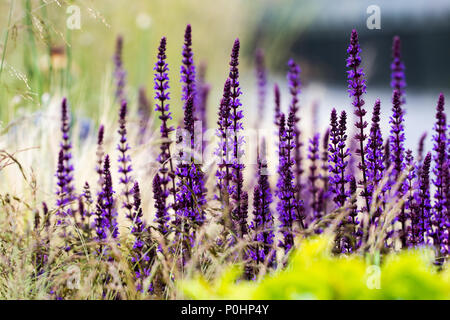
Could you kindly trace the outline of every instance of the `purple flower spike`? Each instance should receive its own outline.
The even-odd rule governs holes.
[[[231,170],[232,170],[230,157],[233,151],[233,139],[230,137],[232,124],[231,117],[231,82],[229,78],[225,82],[223,93],[223,96],[220,103],[218,118],[218,127],[216,134],[219,138],[219,142],[215,154],[219,159],[218,168],[216,172],[217,182],[217,188],[219,192],[219,198],[226,207],[229,207],[229,196],[232,191],[230,184],[232,179]]]
[[[97,158],[96,165],[96,171],[98,175],[98,184],[101,190],[103,183],[103,172],[102,165],[104,154],[103,144],[104,138],[104,126],[100,125],[98,133],[97,148],[96,154]]]
[[[72,209],[68,205],[77,198],[74,193],[73,178],[73,173],[74,169],[71,163],[72,156],[71,151],[72,145],[70,139],[70,123],[68,106],[66,98],[63,98],[61,106],[61,126],[62,140],[60,144],[60,150],[58,160],[57,173],[56,173],[58,189],[56,193],[58,199],[56,204],[58,208],[56,215],[61,217],[57,220],[57,224],[61,224],[66,225],[65,217],[73,215]]]
[[[241,160],[244,153],[242,146],[244,142],[244,138],[238,134],[243,130],[243,125],[242,121],[243,117],[243,111],[238,109],[242,106],[239,96],[242,94],[239,84],[239,71],[238,67],[239,63],[239,56],[240,44],[239,39],[236,39],[232,49],[229,74],[231,90],[230,100],[232,124],[231,128],[233,137],[232,172],[233,187],[232,188],[231,197],[234,202],[234,208],[232,211],[232,219],[235,225],[235,231],[241,239],[247,232],[247,213],[245,209],[245,193],[243,190],[243,171],[245,167]]]
[[[118,172],[121,176],[120,178],[120,182],[123,186],[123,193],[122,193],[124,197],[123,206],[128,211],[128,215],[132,215],[132,210],[131,191],[130,184],[132,184],[133,180],[130,174],[132,170],[131,158],[128,152],[130,148],[126,136],[127,132],[126,127],[126,123],[127,105],[126,101],[123,101],[121,107],[119,115],[119,128],[118,132],[120,136],[120,140],[117,148],[120,153],[118,160],[119,168]]]
[[[181,138],[178,142],[183,143],[183,147],[179,149],[179,161],[177,166],[176,173],[179,179],[177,197],[177,212],[176,227],[181,226],[183,220],[185,228],[184,233],[190,232],[188,237],[193,241],[196,229],[205,222],[205,214],[203,208],[206,202],[205,197],[206,191],[203,180],[204,175],[199,164],[196,163],[193,152],[194,148],[194,119],[193,115],[194,101],[192,94],[187,100],[184,109],[184,129],[181,133]],[[193,243],[189,246],[192,247]]]
[[[123,43],[123,37],[119,35],[116,40],[116,44],[115,53],[113,58],[115,70],[114,71],[114,76],[116,83],[116,97],[120,103],[126,99],[124,90],[126,82],[126,73],[123,67],[122,57]]]
[[[369,194],[369,204],[371,205],[373,200],[372,195],[379,185],[383,177],[384,170],[383,155],[383,141],[380,126],[380,101],[381,100],[377,99],[373,108],[372,121],[369,138],[366,146],[367,164],[367,180],[372,182],[367,185],[367,190]],[[381,213],[381,208],[378,208],[374,217],[372,217],[372,223]]]
[[[366,111],[363,107],[365,103],[362,97],[365,92],[366,94],[366,87],[363,70],[360,66],[361,62],[361,58],[360,55],[361,51],[359,43],[357,31],[353,29],[351,34],[350,43],[347,52],[349,55],[346,66],[351,70],[347,70],[348,76],[348,91],[353,100],[352,103],[355,109],[354,113],[357,118],[355,125],[358,130],[355,136],[355,141],[359,142],[359,145],[354,152],[360,156],[360,162],[358,166],[362,173],[363,180],[359,182],[363,187],[363,192],[362,190],[361,195],[365,200],[366,209],[368,212],[370,203],[370,195],[368,190],[365,154],[364,142],[368,136],[364,133],[364,129],[369,125],[364,119]]]
[[[163,235],[167,235],[169,231],[169,227],[168,223],[170,219],[165,203],[166,196],[164,194],[162,189],[161,178],[157,172],[153,180],[153,197],[154,195],[156,213],[155,214],[156,218],[154,220],[157,224],[158,231]]]
[[[402,61],[401,56],[401,42],[399,36],[396,36],[393,38],[392,55],[393,60],[391,64],[391,86],[393,90],[399,91],[400,95],[400,101],[402,105],[406,102],[405,95],[405,90],[406,84],[404,71],[405,67]]]
[[[135,182],[132,190],[133,196],[133,214],[129,217],[132,223],[131,233],[134,237],[134,242],[131,254],[131,259],[137,282],[137,290],[143,293],[143,282],[150,274],[151,268],[155,254],[155,250],[151,242],[143,236],[147,232],[147,227],[143,219],[140,190],[138,182]],[[146,291],[150,293],[154,285],[150,284]]]
[[[103,173],[103,187],[97,198],[96,218],[95,222],[97,237],[99,241],[104,241],[109,235],[114,239],[118,238],[118,233],[117,214],[114,196],[114,192],[112,184],[112,180],[110,168],[110,160],[109,155],[106,155],[104,160]]]
[[[279,214],[280,227],[283,238],[278,245],[284,249],[286,254],[291,249],[294,243],[294,235],[293,230],[295,221],[298,221],[302,229],[306,228],[302,209],[302,203],[298,202],[295,197],[296,191],[294,183],[294,178],[293,169],[294,161],[292,158],[292,151],[295,147],[294,136],[294,130],[295,116],[293,112],[290,112],[286,127],[284,114],[282,112],[280,115],[279,168],[278,167],[279,179],[277,185],[277,190],[276,194],[279,199],[277,206],[277,210]]]
[[[447,129],[446,116],[444,108],[445,101],[444,96],[441,92],[438,100],[436,116],[436,122],[434,128],[435,133],[433,137],[434,144],[433,149],[434,153],[433,158],[435,165],[433,171],[435,177],[432,181],[435,187],[433,212],[432,219],[433,230],[432,231],[433,241],[439,253],[445,256],[449,253],[448,240],[448,226],[449,222],[448,217],[450,208],[447,207],[446,191],[445,180],[448,174],[447,133]]]
[[[402,223],[409,221],[409,225],[406,229],[406,245],[409,247],[415,247],[418,245],[420,236],[420,217],[418,214],[418,210],[417,203],[415,198],[416,178],[417,180],[416,167],[412,154],[412,150],[407,150],[405,156],[406,167],[408,170],[408,172],[405,183],[405,192],[406,198],[405,207],[405,211],[400,219]]]
[[[393,169],[392,173],[395,181],[397,181],[401,174],[404,167],[404,148],[403,144],[405,139],[404,132],[404,125],[403,127],[404,118],[403,117],[404,113],[401,107],[400,95],[399,91],[395,90],[393,94],[393,98],[392,100],[393,106],[392,110],[393,114],[390,118],[391,129],[390,132],[391,133],[390,138],[391,160],[393,164]]]
[[[275,259],[275,254],[273,246],[274,233],[273,230],[273,216],[270,207],[272,200],[272,195],[267,173],[267,164],[265,146],[264,140],[261,147],[261,155],[258,155],[258,181],[254,190],[253,207],[253,221],[250,227],[254,232],[253,240],[255,244],[251,246],[250,255],[251,259],[257,264],[263,264],[267,262],[269,267],[274,267]]]
[[[304,171],[302,167],[302,157],[301,150],[302,146],[301,137],[300,125],[299,108],[298,103],[299,101],[298,96],[300,93],[300,88],[301,84],[300,79],[300,75],[301,71],[299,66],[291,59],[288,63],[289,70],[287,77],[289,84],[289,88],[291,96],[291,101],[289,109],[289,112],[294,114],[294,135],[295,139],[294,158],[295,163],[294,166],[294,170],[296,193],[296,200],[299,201],[301,197],[303,187],[301,178]]]
[[[330,193],[329,190],[328,164],[328,158],[329,156],[328,151],[330,131],[330,128],[327,128],[322,141],[321,164],[321,168],[320,179],[322,182],[322,189],[320,190],[319,197],[320,212],[327,215],[327,206]]]
[[[192,33],[191,26],[192,25],[188,24],[185,29],[184,42],[182,54],[183,58],[181,68],[181,82],[183,83],[182,92],[183,90],[182,100],[187,100],[190,95],[195,95],[195,73],[196,75],[195,67],[193,59],[192,44]]]
[[[58,217],[57,221],[57,225],[61,225],[67,215],[66,207],[69,202],[67,197],[67,193],[64,165],[64,153],[62,148],[59,153],[58,160],[56,175],[57,179],[57,189],[56,193],[57,199],[56,204],[58,208],[56,214]]]
[[[169,105],[168,100],[170,100],[169,93],[169,82],[168,73],[169,69],[166,60],[166,39],[164,36],[160,42],[157,58],[158,58],[154,68],[155,72],[154,76],[155,104],[155,111],[159,113],[159,118],[161,121],[160,131],[163,141],[160,148],[161,152],[157,159],[161,165],[159,171],[161,175],[161,182],[164,196],[165,195],[172,191],[175,206],[176,198],[176,188],[174,168],[170,148],[171,141],[169,139],[169,134],[175,129],[168,125],[168,120],[172,119],[171,113],[169,110]],[[171,180],[171,187],[167,186]]]
[[[312,221],[320,219],[321,215],[320,210],[320,205],[318,195],[319,197],[319,188],[317,184],[317,180],[319,179],[318,167],[317,163],[319,159],[319,134],[315,134],[313,138],[309,142],[309,149],[308,158],[310,161],[309,174],[308,178],[309,184],[309,190],[311,197],[311,202],[310,206],[312,210],[312,216],[310,217]]]
[[[337,113],[334,108],[331,113],[330,126],[331,126],[330,133],[329,156],[330,189],[335,196],[333,199],[337,206],[338,207],[343,207],[348,196],[348,192],[346,190],[346,185],[349,181],[349,179],[346,175],[346,169],[348,164],[348,160],[345,160],[350,156],[350,152],[346,145],[347,136],[346,133],[346,121],[347,117],[345,111],[342,112],[338,123]]]
[[[418,241],[419,244],[428,244],[427,235],[430,235],[430,217],[431,213],[430,192],[430,181],[429,174],[430,176],[431,158],[431,153],[427,153],[423,165],[419,179],[419,186],[418,193],[416,196],[418,205],[419,227],[420,232],[419,233],[420,237]]]

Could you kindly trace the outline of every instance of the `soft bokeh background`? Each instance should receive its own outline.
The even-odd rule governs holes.
[[[131,103],[135,103],[139,86],[147,87],[149,97],[153,95],[152,70],[156,57],[156,50],[161,36],[167,36],[171,83],[172,110],[177,118],[181,111],[179,73],[184,29],[187,23],[192,23],[195,61],[207,63],[207,79],[212,89],[209,101],[209,120],[214,123],[223,83],[227,75],[229,55],[235,37],[241,38],[241,81],[246,119],[252,121],[256,118],[271,124],[273,83],[277,81],[283,90],[283,107],[287,109],[288,101],[285,77],[287,60],[292,56],[302,67],[303,92],[301,98],[301,114],[307,138],[312,126],[311,112],[313,104],[318,106],[318,130],[326,127],[330,108],[351,109],[346,90],[345,61],[349,35],[352,28],[357,28],[360,34],[363,62],[368,83],[367,106],[369,111],[376,97],[381,97],[383,117],[382,126],[387,129],[390,110],[390,66],[392,37],[397,34],[402,38],[407,81],[407,145],[414,149],[420,134],[432,127],[434,110],[439,92],[449,93],[450,84],[450,2],[445,0],[428,1],[424,0],[331,1],[273,0],[217,0],[213,1],[197,0],[95,0],[0,0],[1,55],[3,63],[0,81],[0,115],[4,127],[17,118],[42,108],[57,94],[67,95],[74,109],[80,114],[97,121],[100,106],[106,95],[112,95],[112,60],[116,35],[121,34],[124,38],[124,65],[127,71],[127,94]],[[265,117],[256,113],[256,81],[254,75],[254,53],[257,46],[265,49],[269,80]],[[381,10],[381,30],[369,30],[366,26],[368,5],[378,5]],[[66,21],[70,15],[66,12],[68,5],[77,5],[81,11],[81,30],[67,30]]]

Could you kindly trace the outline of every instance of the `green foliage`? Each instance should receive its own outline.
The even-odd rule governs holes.
[[[447,266],[443,271],[438,271],[432,263],[433,259],[432,251],[427,249],[409,250],[390,254],[384,257],[380,267],[368,264],[364,258],[358,255],[340,256],[332,256],[331,251],[332,239],[325,236],[320,236],[303,241],[298,249],[292,253],[287,268],[266,276],[260,282],[237,281],[241,273],[241,268],[234,266],[229,269],[220,277],[209,283],[202,275],[182,283],[181,288],[186,297],[196,299],[450,299],[450,273]]]

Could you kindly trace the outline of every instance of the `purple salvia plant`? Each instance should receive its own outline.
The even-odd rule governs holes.
[[[427,136],[427,132],[424,132],[421,136],[418,143],[417,156],[417,161],[420,165],[421,164],[424,158],[424,149],[425,141]]]
[[[350,194],[352,196],[351,200],[350,213],[347,218],[352,230],[351,233],[353,239],[347,239],[345,243],[347,247],[346,252],[352,253],[358,248],[359,248],[362,242],[362,234],[363,236],[362,228],[357,226],[361,224],[360,223],[357,216],[358,215],[357,194],[357,183],[355,177],[351,176],[349,184]]]
[[[444,96],[441,92],[437,103],[436,122],[434,128],[435,133],[433,137],[434,144],[433,149],[434,153],[433,158],[435,164],[433,169],[433,173],[435,177],[432,181],[435,187],[434,200],[434,204],[432,212],[432,229],[433,242],[436,247],[438,252],[444,256],[448,254],[448,243],[445,244],[446,236],[448,239],[448,234],[445,233],[446,224],[448,224],[447,218],[449,209],[446,205],[446,199],[445,180],[449,170],[445,171],[448,160],[447,149],[447,130],[446,116],[444,108],[445,101]]]
[[[277,186],[277,195],[279,199],[277,206],[277,210],[279,214],[280,227],[283,238],[279,243],[279,246],[284,249],[286,254],[291,249],[294,243],[294,235],[293,231],[295,221],[298,220],[302,228],[305,228],[304,217],[298,215],[300,205],[296,200],[295,195],[296,191],[294,183],[294,178],[293,169],[294,161],[292,155],[292,151],[295,147],[294,134],[295,116],[293,112],[290,112],[286,126],[285,117],[283,113],[280,114],[280,126],[279,157],[279,165],[278,172],[279,174]]]
[[[69,113],[70,113],[66,97],[65,99],[63,97],[61,109],[62,107],[61,127],[62,137],[62,141],[60,146],[63,151],[65,180],[66,180],[66,191],[68,199],[71,201],[75,200],[73,181],[73,173],[74,169],[72,163],[71,165],[72,156],[71,152],[72,146],[70,138],[70,122]]]
[[[421,175],[419,178],[419,184],[418,191],[416,196],[417,202],[419,219],[420,237],[418,241],[419,244],[428,244],[427,237],[429,234],[431,209],[430,194],[430,181],[431,153],[427,153],[422,166]]]
[[[420,169],[422,165],[422,163],[424,159],[424,149],[425,141],[427,136],[427,132],[424,132],[421,136],[418,143],[417,154],[417,173],[419,177],[420,175]]]
[[[287,77],[289,85],[289,89],[291,96],[291,100],[289,108],[289,113],[294,113],[294,132],[295,146],[293,155],[295,164],[294,165],[294,172],[296,192],[296,199],[298,203],[301,198],[303,185],[302,184],[302,180],[301,178],[303,173],[302,162],[302,155],[301,150],[302,146],[301,137],[300,123],[299,110],[299,100],[298,96],[300,93],[300,88],[301,84],[300,79],[300,75],[301,71],[299,66],[291,59],[288,64],[289,69]]]
[[[404,112],[401,106],[400,95],[399,91],[395,90],[392,97],[393,109],[392,107],[393,114],[390,118],[391,129],[390,132],[390,146],[391,152],[390,156],[393,167],[392,175],[394,180],[397,181],[401,174],[404,167],[404,142],[405,138],[404,133],[404,124],[403,126],[404,118]]]
[[[68,223],[67,218],[73,215],[72,209],[70,205],[76,198],[74,193],[73,178],[73,167],[71,163],[72,156],[71,151],[72,145],[70,139],[70,123],[68,106],[66,98],[63,98],[61,108],[61,124],[62,140],[60,144],[60,151],[58,155],[58,160],[56,176],[57,178],[57,192],[56,190],[57,199],[56,203],[57,207],[56,215],[58,215],[57,224],[63,226],[63,237],[66,238],[67,234],[66,227]],[[66,250],[70,248],[66,246]]]
[[[133,182],[133,178],[131,177],[132,167],[131,162],[131,158],[128,152],[130,148],[127,138],[126,122],[127,108],[127,101],[122,101],[122,102],[119,114],[119,127],[118,132],[120,136],[119,143],[117,147],[119,154],[118,161],[119,167],[118,171],[120,175],[120,179],[119,180],[123,187],[122,195],[124,195],[123,206],[127,211],[129,217],[132,213],[132,208],[133,206],[131,198],[132,197],[131,192],[130,184],[134,183]]]
[[[155,202],[154,206],[156,210],[155,216],[155,220],[154,220],[157,224],[157,228],[160,233],[164,236],[169,233],[169,225],[168,223],[170,219],[167,208],[165,204],[165,199],[164,192],[162,188],[161,179],[158,173],[156,173],[152,183],[153,191],[153,195]]]
[[[377,99],[373,108],[371,128],[366,147],[367,163],[367,178],[370,182],[367,186],[367,190],[369,194],[369,205],[372,205],[373,200],[372,198],[375,191],[379,186],[384,174],[383,151],[383,140],[380,127],[380,100]],[[381,209],[379,206],[370,220],[373,222],[381,215]],[[378,199],[374,200],[376,204]]]
[[[390,119],[391,128],[390,132],[391,156],[391,160],[393,164],[392,175],[390,184],[395,184],[399,179],[405,167],[404,158],[404,139],[405,141],[403,119],[404,112],[401,106],[401,100],[400,91],[395,90],[392,97],[393,109],[392,107],[393,114]],[[407,235],[405,217],[405,207],[402,205],[401,212],[398,217],[402,225],[401,238],[403,247],[406,246]],[[394,190],[394,194],[400,197],[403,196],[404,186],[402,185],[398,190]]]
[[[134,237],[134,241],[131,254],[131,261],[137,282],[136,290],[143,293],[143,283],[145,278],[149,277],[153,258],[155,254],[151,242],[147,241],[144,236],[146,232],[147,228],[143,220],[143,216],[141,204],[141,196],[138,182],[135,182],[132,190],[133,198],[133,208],[131,216],[129,218],[132,224],[131,233]],[[150,284],[146,292],[150,292],[152,288],[152,284]]]
[[[321,168],[320,179],[322,182],[322,187],[319,192],[319,198],[320,212],[327,215],[327,207],[329,195],[329,188],[328,165],[328,151],[330,131],[328,127],[324,135],[322,142],[321,163]]]
[[[218,168],[216,172],[217,184],[217,188],[219,192],[219,198],[223,204],[227,207],[229,206],[229,196],[232,191],[230,183],[232,179],[231,171],[232,169],[230,157],[233,150],[233,142],[230,136],[232,124],[231,117],[231,108],[230,104],[231,100],[231,82],[229,78],[225,82],[222,98],[220,104],[218,116],[218,128],[215,132],[219,139],[218,147],[215,151],[215,155],[219,158],[218,163]]]
[[[401,42],[399,36],[396,36],[393,38],[392,55],[393,60],[391,64],[391,86],[393,90],[399,91],[400,95],[400,101],[402,105],[406,102],[405,95],[405,90],[406,84],[404,71],[405,67],[402,61],[401,56]]]
[[[159,118],[161,121],[160,131],[163,141],[160,148],[161,150],[160,154],[157,159],[161,166],[159,170],[161,177],[161,182],[166,205],[169,192],[172,192],[174,201],[173,206],[175,210],[176,194],[176,188],[174,168],[170,148],[171,141],[169,139],[169,134],[175,129],[168,125],[168,120],[172,119],[171,113],[169,110],[169,105],[168,100],[170,100],[169,91],[168,65],[166,62],[166,39],[164,36],[160,42],[157,58],[158,58],[154,68],[155,72],[154,76],[155,104],[155,111],[159,113]],[[172,182],[170,188],[168,185],[170,181]]]
[[[94,201],[92,197],[91,189],[89,183],[86,181],[83,188],[83,193],[79,197],[79,210],[81,217],[81,225],[86,234],[88,239],[91,239],[92,229],[90,223],[90,218],[96,213],[93,210],[93,205]],[[83,205],[84,208],[86,204],[86,209],[80,207]]]
[[[358,166],[362,174],[363,180],[359,182],[363,185],[363,190],[360,195],[365,199],[366,210],[369,211],[370,201],[370,195],[367,188],[367,168],[365,156],[364,142],[368,136],[364,133],[364,129],[369,125],[364,119],[366,111],[363,107],[365,103],[363,99],[363,94],[366,93],[366,87],[363,70],[361,67],[360,69],[361,59],[360,55],[361,51],[359,43],[357,31],[354,28],[351,33],[350,44],[346,52],[349,54],[346,65],[349,70],[347,71],[348,75],[348,91],[350,96],[353,100],[352,103],[355,109],[354,114],[357,118],[355,125],[357,132],[355,136],[355,142],[360,143],[356,148],[355,153],[360,156],[360,162]]]
[[[420,217],[418,214],[418,210],[416,200],[414,194],[417,187],[416,178],[417,180],[416,167],[411,150],[407,150],[405,154],[405,162],[407,170],[407,174],[405,184],[405,194],[406,198],[405,207],[405,217],[407,217],[409,222],[407,229],[407,238],[406,243],[408,247],[416,247],[418,244],[418,240],[420,237]]]
[[[64,165],[64,152],[61,148],[58,155],[58,159],[56,175],[57,181],[57,189],[56,194],[57,198],[56,205],[58,209],[55,214],[58,216],[57,225],[61,225],[64,221],[66,216],[65,207],[69,202],[66,196],[66,183]]]
[[[337,206],[338,207],[343,207],[348,196],[348,192],[346,190],[346,185],[349,180],[346,174],[346,170],[348,163],[347,159],[350,155],[349,148],[346,147],[346,141],[347,137],[346,132],[346,122],[347,116],[345,111],[342,111],[339,121],[338,122],[337,113],[334,108],[331,113],[330,126],[331,126],[330,133],[329,156],[330,189],[335,196],[333,199]]]
[[[315,134],[313,138],[309,140],[308,157],[310,161],[308,181],[309,183],[309,191],[311,198],[310,209],[311,207],[312,215],[310,216],[311,222],[321,218],[319,198],[319,194],[320,190],[318,186],[319,174],[318,170],[319,152],[319,134]]]
[[[387,137],[383,148],[383,162],[385,169],[386,170],[390,170],[392,164],[391,161],[391,151],[390,146],[391,144],[390,137]]]
[[[191,241],[190,247],[192,247],[196,229],[204,223],[205,219],[205,214],[203,208],[206,202],[205,197],[205,189],[203,179],[203,173],[201,170],[200,165],[196,163],[193,152],[194,148],[194,97],[191,95],[186,101],[184,109],[184,130],[180,130],[181,132],[179,143],[184,143],[180,149],[176,174],[179,177],[177,197],[177,220],[176,225],[180,226],[184,220],[184,233],[189,232],[189,237]]]
[[[195,66],[193,59],[192,42],[192,29],[190,24],[188,24],[185,29],[184,42],[182,53],[181,75],[182,89],[182,100],[186,101],[191,95],[195,96],[195,77],[196,73]]]
[[[95,225],[96,229],[97,237],[99,241],[104,241],[110,236],[115,240],[118,236],[117,213],[115,204],[114,193],[110,168],[110,162],[109,155],[106,155],[103,164],[103,186],[102,190],[98,195],[97,199],[96,218]]]
[[[253,220],[249,228],[254,232],[253,240],[255,244],[251,246],[249,257],[257,264],[262,264],[267,263],[269,267],[273,267],[275,262],[275,254],[273,246],[274,235],[273,228],[273,216],[270,207],[273,200],[267,173],[268,168],[267,164],[265,146],[264,140],[261,147],[261,155],[258,155],[258,182],[254,189],[253,206]]]
[[[239,84],[239,71],[238,67],[239,63],[239,56],[240,44],[239,39],[236,39],[233,46],[231,54],[230,69],[229,75],[231,90],[230,100],[232,124],[231,128],[233,136],[232,173],[233,186],[232,187],[231,197],[234,202],[234,207],[232,211],[232,219],[235,225],[234,230],[241,239],[248,231],[247,221],[247,216],[245,200],[248,196],[243,189],[243,171],[245,166],[242,162],[242,157],[244,153],[242,146],[244,142],[244,137],[239,135],[239,132],[243,130],[243,125],[242,121],[243,117],[243,112],[239,109],[242,105],[239,97],[242,93]]]
[[[116,44],[115,53],[113,57],[114,67],[114,76],[116,84],[116,90],[115,95],[119,102],[120,103],[126,99],[124,90],[126,82],[126,72],[123,67],[122,55],[123,45],[123,38],[120,34],[116,40]]]

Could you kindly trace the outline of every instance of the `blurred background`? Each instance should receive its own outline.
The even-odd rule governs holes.
[[[192,25],[195,64],[203,63],[207,64],[206,79],[211,86],[208,108],[210,123],[214,123],[223,85],[228,73],[229,54],[235,37],[241,39],[241,84],[243,92],[244,112],[248,122],[259,118],[271,125],[273,104],[272,88],[276,81],[282,89],[282,104],[286,111],[289,101],[286,80],[287,60],[294,57],[302,69],[301,115],[307,138],[312,130],[321,130],[326,127],[331,107],[350,110],[350,100],[347,93],[345,60],[351,29],[356,28],[360,35],[363,64],[368,84],[367,105],[369,113],[377,96],[382,100],[383,124],[386,135],[391,106],[390,71],[392,36],[401,36],[407,83],[406,125],[408,146],[414,149],[422,132],[428,130],[431,134],[435,107],[439,92],[450,93],[450,0],[358,0],[327,1],[279,0],[132,0],[0,0],[0,40],[0,116],[3,128],[16,118],[40,110],[55,93],[67,95],[77,114],[94,119],[100,114],[99,107],[107,94],[113,97],[113,57],[116,37],[120,34],[124,37],[123,56],[127,77],[126,92],[131,104],[136,104],[139,86],[146,88],[149,97],[153,97],[153,71],[159,40],[164,35],[168,40],[168,61],[170,69],[172,109],[176,118],[181,112],[180,65],[184,30],[187,23]],[[257,88],[254,57],[256,48],[264,49],[268,80],[268,93],[264,118],[256,110]],[[366,11],[371,4],[380,7],[381,29],[368,30],[365,22],[371,14]],[[76,6],[80,14],[80,28],[71,29],[67,27],[68,19],[74,19],[73,11],[67,12],[69,6]]]

